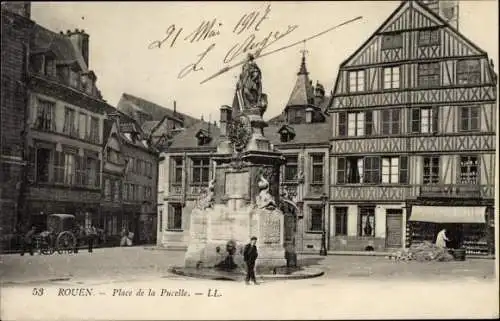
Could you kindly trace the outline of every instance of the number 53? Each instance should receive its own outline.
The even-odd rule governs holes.
[[[42,288],[33,288],[32,295],[35,296],[42,296],[44,293],[44,289]]]

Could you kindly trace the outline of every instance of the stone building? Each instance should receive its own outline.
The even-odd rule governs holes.
[[[119,245],[120,232],[124,229],[134,233],[133,244],[155,244],[157,225],[157,213],[158,151],[152,147],[148,137],[134,120],[128,116],[113,108],[107,108],[107,118],[104,123],[103,166],[103,182],[101,208],[100,225],[104,228],[108,244]]]
[[[285,224],[294,233],[284,232],[291,237],[284,241],[294,244],[298,251],[312,251],[316,253],[320,250],[322,234],[330,222],[328,218],[329,154],[329,141],[331,130],[330,118],[324,113],[329,100],[322,85],[313,86],[307,71],[305,58],[303,56],[296,82],[289,99],[281,114],[269,120],[269,126],[264,129],[264,134],[277,149],[284,154],[287,162],[281,169],[281,192],[291,206],[285,209],[286,218],[292,221]],[[168,149],[162,153],[163,158],[160,163],[159,198],[164,200],[159,206],[159,224],[158,245],[170,248],[187,248],[190,235],[190,214],[202,192],[206,189],[214,174],[213,158],[217,150],[218,143],[229,135],[230,119],[240,110],[236,95],[231,106],[221,106],[220,125],[201,122],[191,126],[176,135]]]
[[[377,250],[399,247],[426,240],[434,241],[439,228],[447,226],[455,242],[461,243],[473,254],[488,252],[487,241],[493,231],[495,162],[496,102],[496,76],[486,53],[458,31],[458,6],[456,1],[403,1],[400,5],[374,33],[340,65],[329,113],[332,118],[333,139],[331,143],[332,181],[330,192],[332,218],[335,229],[331,235],[331,250],[364,250],[369,244]]]
[[[56,33],[36,24],[31,31],[28,73],[29,71],[27,105],[28,113],[26,121],[27,135],[28,186],[25,197],[27,207],[25,213],[31,222],[43,228],[46,223],[47,215],[53,213],[62,213],[75,214],[79,222],[86,226],[98,223],[101,197],[101,166],[102,162],[103,124],[105,117],[105,109],[109,106],[103,99],[96,85],[97,78],[89,64],[89,35],[82,30],[78,30]]]
[[[1,87],[0,134],[1,138],[0,147],[0,233],[4,236],[11,234],[21,219],[23,199],[22,194],[25,187],[22,183],[25,172],[25,135],[26,131],[25,124],[27,112],[26,108],[27,94],[26,83],[27,73],[26,69],[28,65],[27,55],[29,50],[30,31],[34,23],[30,19],[30,4],[22,2],[1,2],[1,25],[1,49],[2,53],[1,66]]]

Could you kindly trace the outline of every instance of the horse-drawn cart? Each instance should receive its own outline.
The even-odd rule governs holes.
[[[56,251],[60,254],[66,252],[70,252],[74,250],[77,242],[76,235],[76,220],[74,215],[68,214],[50,214],[47,219],[47,230],[39,234],[36,238],[37,246],[40,250],[40,253],[46,255],[51,255]]]

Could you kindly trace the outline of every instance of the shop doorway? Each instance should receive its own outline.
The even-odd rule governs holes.
[[[403,209],[386,209],[386,248],[402,248],[402,241],[403,219]]]

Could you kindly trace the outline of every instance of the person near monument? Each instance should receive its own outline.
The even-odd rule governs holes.
[[[251,279],[256,286],[258,284],[256,280],[255,271],[255,263],[258,256],[258,253],[256,245],[257,237],[253,236],[248,244],[245,246],[243,256],[244,254],[244,260],[246,264],[247,267],[246,284],[250,284],[249,283]]]
[[[447,246],[447,241],[451,241],[447,238],[446,233],[446,229],[444,228],[437,234],[436,241],[436,246],[440,248],[446,248]]]

